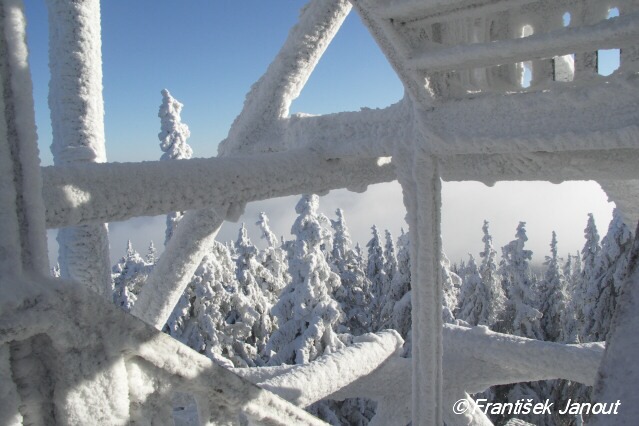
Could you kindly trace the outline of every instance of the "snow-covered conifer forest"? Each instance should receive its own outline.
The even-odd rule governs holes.
[[[53,166],[41,167],[23,0],[0,0],[0,425],[232,425],[514,425],[635,425],[639,416],[639,332],[639,239],[635,227],[639,213],[639,2],[632,0],[309,0],[270,66],[249,91],[243,106],[213,158],[193,158],[189,128],[181,119],[182,104],[164,89],[158,115],[159,160],[135,163],[107,163],[104,118],[101,16],[100,0],[47,0],[49,92]],[[616,207],[608,229],[598,229],[593,214],[584,219],[583,249],[569,253],[562,249],[562,229],[547,236],[548,251],[532,254],[526,222],[513,223],[511,240],[495,241],[488,220],[476,232],[482,248],[463,259],[448,259],[441,244],[442,182],[596,181]],[[403,84],[404,98],[385,108],[321,115],[291,114],[291,106],[352,9]],[[317,196],[339,188],[361,193],[373,184],[395,181],[400,184],[408,227],[395,235],[371,222],[367,241],[352,241],[348,209],[324,212]],[[290,230],[274,229],[266,211],[256,215],[257,236],[241,223],[232,242],[217,239],[222,223],[237,223],[248,203],[287,196],[299,196]],[[149,242],[147,247],[110,247],[108,222],[166,214],[164,241]],[[599,73],[604,50],[617,49],[620,67],[609,75]],[[46,229],[57,229],[58,265],[49,265]],[[112,266],[109,251],[120,249],[124,255]]]
[[[345,212],[339,209],[330,218],[321,213],[317,195],[303,195],[296,208],[298,217],[292,227],[293,240],[285,240],[270,230],[267,213],[262,212],[256,220],[263,234],[254,237],[263,240],[261,244],[253,244],[244,224],[239,227],[237,241],[217,242],[201,262],[165,326],[164,332],[222,365],[235,368],[305,364],[348,345],[359,335],[394,328],[404,340],[400,356],[411,357],[411,328],[410,233],[404,232],[396,239],[387,231],[382,234],[373,224],[367,254],[350,240]],[[622,286],[628,272],[633,235],[616,210],[608,230],[600,240],[591,214],[585,226],[583,251],[560,256],[557,236],[553,231],[542,268],[532,268],[532,252],[526,249],[526,229],[523,221],[513,231],[513,240],[500,246],[493,242],[488,221],[482,226],[484,250],[452,264],[448,259],[441,264],[444,280],[443,321],[462,326],[484,326],[493,331],[545,341],[575,344],[606,341]],[[569,400],[591,401],[592,387],[563,380],[549,380],[492,387],[483,393],[490,401],[515,403],[518,399],[551,400],[564,405]],[[130,310],[157,260],[153,242],[140,254],[129,243],[121,260],[113,266],[114,302],[124,310]],[[375,413],[376,403],[365,399],[349,399],[345,401],[325,401],[309,406],[310,412],[335,425],[367,425]],[[582,415],[519,415],[520,419],[539,425],[575,425],[583,421]],[[173,408],[177,420],[186,422],[195,410],[183,399]],[[496,415],[491,418],[496,423],[506,420]]]

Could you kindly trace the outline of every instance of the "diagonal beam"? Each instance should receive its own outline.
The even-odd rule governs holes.
[[[220,156],[253,153],[261,149],[259,141],[266,135],[271,134],[277,121],[287,116],[292,102],[300,93],[321,57],[351,10],[351,4],[346,0],[313,0],[302,9],[298,23],[292,28],[284,44],[264,75],[255,83],[246,98],[243,109],[234,122],[226,139],[220,143],[218,150]]]

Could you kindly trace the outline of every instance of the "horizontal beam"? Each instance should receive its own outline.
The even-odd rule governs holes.
[[[624,75],[607,77],[595,78],[589,82],[555,83],[549,90],[505,95],[478,94],[469,99],[442,103],[432,110],[422,113],[420,121],[422,133],[426,136],[423,142],[430,151],[447,155],[457,153],[488,153],[591,150],[598,149],[639,148],[639,83],[632,77],[628,78]]]
[[[478,154],[443,156],[439,158],[439,166],[442,179],[446,181],[467,181],[472,180],[492,184],[498,181],[527,181],[538,180],[556,183],[573,180],[601,180],[605,179],[626,180],[639,179],[639,149],[615,149],[611,150],[599,150],[555,152],[541,152],[517,154]]]
[[[148,216],[220,205],[240,204],[253,201],[304,193],[315,193],[322,194],[334,189],[345,188],[361,192],[370,184],[392,181],[395,177],[394,167],[390,164],[381,164],[375,159],[345,159],[327,160],[309,150],[292,150],[286,152],[237,157],[181,160],[168,162],[116,163],[78,165],[42,168],[44,184],[43,193],[46,209],[47,228],[56,228],[80,224],[119,221],[139,216]]]
[[[476,17],[479,13],[492,13],[518,7],[538,0],[535,0],[432,0],[424,1],[406,0],[404,1],[395,1],[386,5],[382,5],[376,6],[376,14],[382,18],[412,21],[424,18],[439,17],[447,16],[453,14],[457,15],[464,11],[471,11]]]
[[[462,45],[423,52],[410,59],[408,67],[417,70],[431,72],[477,68],[520,62],[537,58],[548,58],[567,54],[606,49],[618,48],[634,45],[639,35],[639,17],[638,13],[634,13],[606,20],[594,25],[574,28],[567,28],[543,34],[533,35],[523,38]]]

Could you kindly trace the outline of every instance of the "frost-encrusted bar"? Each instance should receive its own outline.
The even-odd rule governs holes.
[[[594,25],[575,28],[568,28],[543,34],[533,35],[525,38],[495,41],[488,43],[462,45],[443,49],[432,50],[418,54],[409,61],[409,68],[420,70],[427,70],[431,72],[491,66],[519,62],[535,58],[546,58],[573,53],[579,53],[592,50],[618,48],[633,45],[639,35],[639,15],[634,13],[607,20]]]
[[[493,332],[485,327],[462,327],[443,324],[443,356],[444,398],[447,390],[462,390],[471,394],[480,392],[493,385],[561,378],[588,384],[594,383],[597,375],[597,369],[603,355],[603,343],[571,345],[540,341]],[[357,380],[329,397],[338,400],[354,397],[368,398],[378,402],[377,416],[373,422],[378,425],[406,425],[410,420],[410,403],[412,370],[411,359],[392,357],[370,374]],[[455,399],[449,403],[446,399],[443,408],[445,412],[452,409]]]
[[[19,274],[23,269],[42,274],[48,274],[48,261],[44,222],[44,207],[41,197],[42,184],[38,153],[31,78],[28,63],[28,56],[25,31],[26,25],[22,0],[8,0],[0,4],[0,93],[1,100],[0,111],[0,132],[2,156],[0,170],[2,177],[8,179],[0,193],[2,209],[1,217],[3,241],[0,245],[3,254],[0,261],[0,273]]]
[[[287,116],[291,103],[298,96],[316,65],[352,8],[348,0],[313,0],[302,9],[298,23],[291,30],[286,41],[280,51],[263,76],[253,86],[246,98],[242,112],[235,120],[226,139],[220,143],[218,151],[221,156],[254,153],[260,150],[259,141],[274,131],[273,126],[277,120]]]
[[[285,399],[301,407],[305,407],[328,396],[356,380],[369,374],[389,357],[401,349],[403,341],[397,332],[391,330],[374,334],[370,333],[356,338],[354,343],[341,350],[321,357],[314,361],[277,376],[258,383],[259,386],[281,396]]]
[[[49,15],[49,64],[51,75],[49,87],[49,104],[51,116],[53,141],[51,147],[55,165],[106,161],[103,114],[100,6],[99,0],[47,0]],[[111,285],[109,250],[106,224],[94,224],[77,228],[59,230],[58,235],[60,268],[62,276],[79,280],[106,298],[111,298]]]
[[[77,283],[58,280],[43,279],[39,282],[25,281],[15,282],[23,292],[15,296],[16,301],[1,301],[3,309],[6,304],[26,307],[19,317],[15,312],[5,309],[0,310],[0,337],[11,332],[15,324],[22,321],[20,316],[25,315],[42,328],[38,331],[47,333],[53,343],[45,349],[52,351],[49,366],[52,370],[47,378],[59,391],[74,390],[73,386],[94,375],[104,373],[113,362],[130,359],[143,360],[146,371],[153,371],[162,383],[154,382],[137,383],[138,386],[152,387],[150,395],[168,385],[172,389],[195,395],[215,409],[210,413],[212,421],[229,419],[223,415],[231,415],[236,422],[241,412],[260,424],[282,425],[297,424],[319,425],[324,423],[290,403],[234,374],[172,338],[128,314]],[[86,404],[87,398],[91,401],[100,397],[99,391],[68,399],[64,403],[75,407],[79,415],[71,424],[126,424],[128,417],[128,407],[113,405],[99,412]],[[100,348],[100,354],[90,354],[84,358],[78,371],[72,375],[62,369],[66,358],[60,355],[82,356],[82,350]],[[111,388],[128,405],[126,377],[116,377],[125,390],[118,386]],[[44,425],[60,420],[57,416],[39,419]],[[51,322],[51,318],[64,320]]]
[[[419,142],[429,149],[443,154],[462,153],[488,153],[552,151],[568,151],[588,149],[638,148],[637,137],[639,129],[639,86],[635,79],[621,76],[595,79],[588,82],[571,84],[565,83],[558,84],[549,91],[503,95],[479,95],[472,99],[442,103],[431,111],[421,113],[422,134],[432,136],[427,140]]]
[[[411,270],[412,284],[411,288],[412,348],[412,424],[443,425],[442,412],[443,379],[442,374],[442,289],[440,268],[441,244],[440,219],[441,197],[441,183],[436,159],[419,152],[409,146],[399,148],[395,160],[397,164],[398,178],[402,187],[404,202],[407,212],[407,220],[411,234]]]
[[[212,209],[201,209],[186,213],[180,222],[180,226],[175,229],[174,234],[168,242],[164,252],[155,266],[153,272],[148,278],[140,293],[131,313],[160,330],[162,329],[205,255],[210,252],[217,234],[224,220],[224,215],[219,213]]]
[[[386,5],[382,2],[377,8],[377,12],[380,17],[388,18],[401,19],[410,21],[426,17],[437,17],[441,18],[455,13],[457,18],[462,11],[468,11],[476,15],[478,9],[481,9],[481,13],[492,13],[518,7],[538,0],[458,0],[454,1],[444,0],[431,0],[427,1],[413,0],[400,0],[391,2]]]
[[[532,180],[545,180],[557,183],[570,180],[587,180],[591,179],[600,180],[615,179],[619,181],[639,179],[639,170],[636,166],[639,162],[639,149],[612,149],[610,150],[590,150],[555,152],[540,152],[501,154],[475,154],[444,156],[440,157],[440,167],[442,178],[446,181],[464,181],[475,180],[490,184],[499,181],[515,180],[519,181]]]
[[[391,181],[395,179],[394,167],[389,164],[378,164],[377,159],[326,160],[317,154],[306,150],[295,150],[290,152],[240,157],[201,159],[166,162],[118,163],[76,165],[64,167],[44,167],[43,174],[46,186],[43,194],[47,208],[47,223],[49,227],[67,226],[84,223],[114,221],[139,216],[164,214],[171,211],[196,209],[214,205],[228,205],[303,193],[324,193],[333,189],[344,188],[361,191],[369,184]],[[131,198],[131,192],[140,195]]]

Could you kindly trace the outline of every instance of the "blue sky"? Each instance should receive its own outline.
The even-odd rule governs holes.
[[[104,75],[105,126],[108,161],[139,161],[159,159],[161,152],[158,145],[160,91],[165,87],[185,106],[181,117],[191,130],[190,144],[198,157],[216,156],[217,144],[225,137],[234,118],[240,112],[248,89],[263,73],[280,48],[297,17],[304,1],[266,1],[192,0],[185,2],[148,0],[109,0],[102,2],[102,32]],[[613,207],[595,183],[574,183],[559,185],[544,183],[499,183],[492,188],[476,183],[444,184],[442,229],[445,250],[454,261],[471,251],[476,257],[481,247],[481,226],[484,219],[490,220],[497,248],[510,241],[520,220],[527,221],[530,246],[539,262],[547,252],[552,230],[558,231],[560,253],[573,252],[581,248],[587,212],[594,212],[601,235],[605,232]],[[348,18],[317,67],[300,97],[293,104],[292,111],[320,114],[370,107],[384,107],[399,100],[404,95],[401,84],[354,11]],[[357,195],[336,190],[321,200],[323,211],[330,216],[338,206],[344,209],[355,241],[366,244],[371,224],[390,229],[395,236],[405,224],[400,186],[395,183],[372,187],[366,194]],[[51,134],[47,102],[48,80],[48,27],[45,0],[27,0],[28,37],[41,156],[44,166],[52,163],[50,151]],[[160,249],[163,241],[163,216],[110,224],[112,259],[122,256],[128,237],[141,252],[152,238]],[[248,204],[245,220],[255,241],[259,236],[253,225],[260,210],[269,213],[275,233],[287,236],[294,218],[295,197]],[[235,239],[239,224],[225,224],[219,236],[221,240]],[[613,53],[606,62],[605,74],[615,66]],[[55,258],[54,232],[49,232],[51,252]]]

